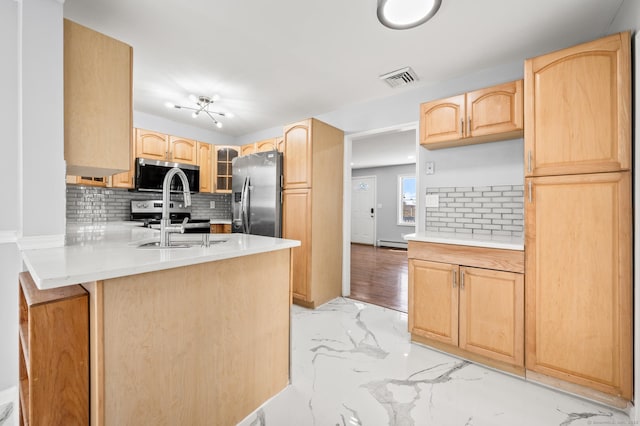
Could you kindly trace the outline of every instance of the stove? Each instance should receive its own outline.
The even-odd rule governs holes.
[[[162,216],[163,201],[161,200],[131,200],[131,221],[143,222],[143,226],[156,229],[160,229],[160,223]],[[210,219],[191,219],[191,211],[189,207],[184,206],[183,201],[171,201],[169,207],[169,215],[172,224],[183,224],[186,233],[210,233]]]

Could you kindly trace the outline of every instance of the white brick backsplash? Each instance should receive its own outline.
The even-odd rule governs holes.
[[[524,212],[524,185],[501,185],[493,186],[427,188],[426,192],[440,194],[439,208],[426,208],[426,231],[441,232],[459,232],[486,235],[507,235],[522,236]]]
[[[126,189],[93,187],[78,185],[68,184],[66,188],[66,217],[68,223],[83,223],[117,221],[130,221],[130,203],[132,199],[157,199],[163,196],[159,193],[132,192]],[[230,219],[231,205],[231,194],[215,194],[193,193],[192,197],[191,216],[195,219]],[[216,209],[210,209],[210,201],[215,201]],[[180,194],[177,199],[182,199]]]

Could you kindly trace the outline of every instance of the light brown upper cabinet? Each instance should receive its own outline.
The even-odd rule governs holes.
[[[167,160],[168,156],[168,152],[169,136],[165,134],[157,132],[141,129],[136,129],[136,157],[159,160]]]
[[[433,149],[519,138],[523,136],[523,80],[515,81],[494,86],[443,99],[423,103],[420,110],[421,144],[428,149]]]
[[[132,115],[132,48],[121,42],[65,19],[64,27],[64,156],[67,167],[67,174],[98,177],[111,175],[128,170],[130,166]]]
[[[311,118],[288,126],[284,128],[284,136],[281,150],[284,155],[283,173],[284,177],[284,182],[283,189],[291,189],[308,188],[312,186],[312,152],[313,148],[311,134]]]
[[[129,170],[125,172],[113,175],[108,178],[107,185],[108,187],[123,188],[130,189],[134,188],[135,170],[135,163],[136,153],[135,155],[136,144],[132,142],[131,146],[132,150],[130,157],[131,157]],[[132,141],[135,141],[135,133],[136,129],[132,127],[131,132]]]
[[[265,152],[277,150],[278,140],[280,138],[270,138],[272,139],[268,139],[260,141],[256,143],[256,152]]]
[[[197,146],[198,152],[197,156],[198,160],[198,166],[200,167],[199,176],[200,184],[199,191],[208,193],[212,192],[213,187],[212,170],[212,145],[205,143],[197,142]]]
[[[246,144],[241,146],[240,149],[240,156],[243,156],[255,153],[256,151],[256,144],[254,143],[249,143],[251,144]]]
[[[214,184],[215,182],[214,192],[219,193],[232,193],[232,160],[238,156],[241,148],[237,146],[215,146],[214,160]]]
[[[168,157],[169,161],[173,161],[179,163],[197,165],[197,142],[193,140],[173,136],[169,136],[169,153]]]
[[[626,32],[613,35],[580,45],[527,60],[525,64],[526,121],[525,140],[525,172],[527,176],[555,175],[628,170],[630,166],[631,129],[629,125],[631,111],[630,34]]]
[[[161,133],[142,129],[137,129],[136,134],[136,157],[166,161],[170,161],[187,164],[197,164],[197,142],[193,140],[182,138]]]
[[[526,348],[526,366],[528,370],[588,387],[604,393],[630,400],[632,395],[632,317],[631,182],[629,171],[578,175],[534,177],[527,179],[529,194],[525,209],[526,277],[527,281],[526,306],[527,341]]]

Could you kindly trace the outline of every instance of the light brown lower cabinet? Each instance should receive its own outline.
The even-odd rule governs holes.
[[[88,314],[89,306],[87,292],[78,285],[39,291],[28,272],[24,272],[19,275],[19,365],[20,425],[89,425],[89,336]]]
[[[313,297],[310,286],[310,280],[311,258],[310,254],[311,248],[311,189],[283,190],[283,234],[289,239],[300,240],[301,246],[292,249],[292,286],[293,298],[303,302],[313,302]]]
[[[210,227],[210,232],[213,233],[231,233],[232,231],[232,225],[230,224],[211,224]]]
[[[524,370],[524,253],[519,251],[416,242],[409,242],[409,329],[413,340],[475,360],[522,375]],[[503,268],[508,270],[497,270],[488,268]]]
[[[526,370],[629,401],[632,397],[633,370],[632,361],[632,317],[631,180],[630,172],[539,177],[527,179],[528,194],[525,204],[527,283],[527,311]],[[601,396],[591,395],[602,400]]]

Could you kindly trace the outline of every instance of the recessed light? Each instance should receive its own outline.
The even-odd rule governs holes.
[[[389,28],[394,29],[409,29],[420,25],[432,18],[441,6],[441,0],[378,0],[377,15],[380,22]]]

